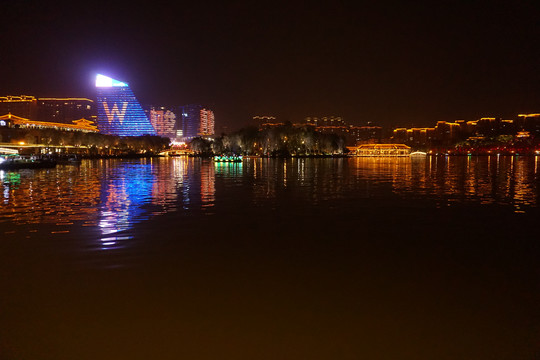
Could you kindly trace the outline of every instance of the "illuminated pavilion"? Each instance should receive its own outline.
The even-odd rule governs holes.
[[[0,116],[0,128],[12,128],[16,127],[20,128],[41,129],[53,129],[67,131],[98,132],[98,128],[94,124],[94,122],[86,119],[73,120],[73,124],[72,124],[38,121],[31,120],[8,113],[7,115]]]
[[[350,148],[356,156],[383,157],[390,157],[409,156],[411,152],[411,147],[403,144],[362,144],[355,148]]]

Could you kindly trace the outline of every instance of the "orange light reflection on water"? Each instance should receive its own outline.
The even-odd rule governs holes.
[[[348,199],[356,203],[365,198],[384,199],[390,194],[407,199],[427,199],[436,201],[442,206],[471,202],[488,205],[495,204],[512,206],[516,212],[523,212],[529,207],[538,207],[538,157],[494,156],[477,157],[439,156],[416,159],[404,158],[284,159],[245,159],[243,163],[214,163],[209,160],[186,158],[138,160],[128,162],[119,160],[84,161],[81,166],[61,166],[51,169],[10,172],[0,171],[0,223],[23,224],[52,224],[64,231],[71,226],[99,228],[105,237],[128,230],[134,223],[172,211],[202,211],[210,215],[215,214],[217,204],[236,201],[231,196],[235,191],[255,205],[274,207],[283,196],[292,197],[308,205],[317,206],[326,202]]]

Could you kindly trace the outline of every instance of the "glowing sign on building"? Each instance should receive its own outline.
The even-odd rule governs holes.
[[[96,87],[126,87],[129,86],[125,83],[100,74],[99,73],[96,77]]]
[[[171,111],[163,107],[157,108],[152,107],[148,113],[150,121],[156,132],[160,136],[172,138],[176,138],[175,124],[176,126],[176,115]]]
[[[120,124],[122,124],[123,123],[128,104],[127,100],[126,102],[122,102],[121,110],[120,111],[116,103],[114,104],[112,109],[109,109],[108,103],[103,103],[103,107],[108,120],[109,124],[111,124],[116,116]]]
[[[96,78],[97,102],[97,107],[98,113],[97,124],[101,133],[110,135],[127,136],[156,135],[156,132],[135,96],[129,87],[127,83],[122,82],[103,75],[98,74]]]

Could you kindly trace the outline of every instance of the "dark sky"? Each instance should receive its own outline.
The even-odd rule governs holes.
[[[247,124],[253,115],[275,115],[284,120],[299,121],[306,116],[341,115],[349,123],[362,124],[368,121],[390,126],[433,125],[437,120],[474,119],[484,116],[514,117],[519,112],[540,112],[540,34],[538,6],[533,1],[483,2],[411,2],[407,1],[331,2],[230,1],[226,2],[182,1],[105,2],[97,1],[67,3],[20,0],[2,4],[0,72],[0,95],[73,96],[93,97],[93,77],[99,72],[129,83],[142,104],[175,105],[190,103],[206,103],[215,110],[217,126],[227,125],[234,128]]]

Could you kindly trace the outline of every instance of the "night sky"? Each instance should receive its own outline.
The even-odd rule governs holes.
[[[540,112],[540,34],[538,6],[533,1],[483,2],[367,2],[325,2],[233,1],[219,3],[199,1],[177,2],[145,1],[142,5],[135,2],[39,2],[21,0],[2,4],[0,72],[0,95],[17,95],[94,97],[93,78],[98,72],[129,83],[141,103],[159,105],[206,104],[215,110],[217,127],[228,126],[231,130],[248,124],[253,115],[274,115],[296,123],[307,116],[338,115],[350,124],[364,124],[369,121],[385,126],[433,125],[437,120],[475,119],[486,116],[514,117],[521,112]]]

